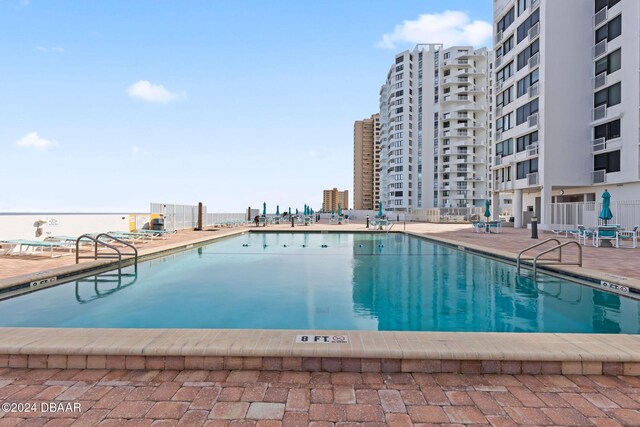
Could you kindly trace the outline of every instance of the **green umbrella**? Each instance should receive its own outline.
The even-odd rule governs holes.
[[[289,206],[288,211],[288,215],[291,215],[291,209]]]
[[[279,206],[280,205],[277,205],[276,214],[276,216],[279,216],[280,215]]]
[[[341,206],[342,205],[338,204],[338,216],[342,216],[342,213]]]
[[[383,208],[381,200],[378,205],[379,205],[378,213],[378,217],[382,217],[383,215]]]
[[[303,213],[306,217],[308,214],[308,208],[306,204],[304,206]]]
[[[601,196],[603,200],[602,203],[602,207],[601,211],[599,215],[599,218],[605,221],[605,225],[607,225],[608,221],[612,219],[613,215],[610,209],[610,200],[611,196],[609,192],[605,189],[605,191]]]
[[[299,214],[297,207],[296,209],[296,215],[298,215],[298,212]]]
[[[266,216],[267,211],[266,210],[266,202],[264,202],[263,205],[263,216]]]
[[[491,216],[490,207],[491,202],[488,200],[486,200],[485,203],[485,209],[484,216],[488,218]]]

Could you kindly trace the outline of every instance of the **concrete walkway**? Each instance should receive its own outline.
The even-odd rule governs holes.
[[[180,371],[56,370],[0,369],[0,404],[9,404],[9,411],[0,411],[0,426],[122,426],[202,426],[338,426],[483,425],[504,426],[526,425],[601,426],[640,426],[640,379],[631,377],[599,376],[419,374],[406,374],[251,371]],[[11,407],[11,403],[30,404],[31,412]]]

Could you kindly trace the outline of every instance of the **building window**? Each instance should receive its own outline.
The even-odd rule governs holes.
[[[512,128],[513,126],[513,112],[510,113],[497,119],[496,122],[496,131],[505,131]]]
[[[510,86],[510,87],[497,95],[496,96],[496,106],[499,107],[507,105],[513,101],[513,86]]]
[[[607,23],[607,24],[596,30],[595,37],[595,42],[596,44],[606,39],[609,42],[621,35],[621,30],[622,25],[621,14],[615,18]]]
[[[621,123],[620,119],[619,119],[594,127],[594,139],[605,138],[605,140],[620,138],[621,134]]]
[[[538,8],[527,18],[525,20],[517,29],[517,43],[520,43],[523,39],[527,37],[529,29],[539,22],[539,13],[540,9]]]
[[[502,157],[507,156],[513,154],[513,140],[514,139],[510,138],[506,140],[497,144],[496,145],[496,156]]]
[[[613,85],[599,91],[594,94],[594,108],[603,105],[607,105],[608,107],[619,104],[621,101],[621,82]]]
[[[398,64],[402,62],[403,62],[404,58],[404,56],[399,56],[401,57],[397,57],[396,60],[396,64]]]
[[[538,159],[536,158],[517,163],[516,167],[517,177],[516,179],[522,179],[526,178],[527,174],[532,173],[538,172]]]
[[[608,173],[620,171],[620,150],[599,154],[594,156],[594,171],[604,170]]]
[[[621,0],[595,0],[595,13],[599,12],[599,11],[605,7],[611,8]]]
[[[515,18],[515,9],[513,6],[502,19],[497,23],[496,28],[496,32],[504,31],[514,22]]]
[[[621,67],[621,49],[617,49],[617,50],[608,55],[607,56],[596,61],[595,66],[595,74],[596,76],[604,72],[610,74],[620,69]]]
[[[538,82],[539,78],[539,70],[535,68],[535,70],[525,77],[517,82],[517,96],[518,98],[528,92],[529,88],[534,84]]]
[[[535,41],[517,55],[517,70],[521,69],[528,64],[529,59],[539,51],[539,40],[535,40]]]
[[[511,62],[496,72],[496,80],[499,81],[503,81],[507,79],[513,75],[513,61],[511,61]]]
[[[528,0],[518,0],[518,16],[522,15],[522,14],[527,8],[528,4]]]
[[[533,114],[538,112],[539,103],[537,98],[532,101],[524,105],[516,110],[516,125],[519,125],[527,121],[528,117]]]
[[[538,142],[538,130],[529,134],[524,135],[516,139],[516,148],[517,152],[521,152],[527,149],[527,147]]]
[[[497,49],[496,50],[496,57],[500,57],[507,54],[507,53],[513,49],[514,45],[514,36],[512,35]]]

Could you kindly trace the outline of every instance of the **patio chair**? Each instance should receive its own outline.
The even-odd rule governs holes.
[[[68,253],[59,254],[56,256],[69,255],[73,252],[74,247],[63,242],[43,241],[37,241],[17,239],[18,240],[9,240],[1,241],[2,246],[8,245],[11,247],[4,253],[8,255],[15,255],[15,250],[18,249],[18,256],[26,255],[31,248],[31,254],[44,254],[44,250],[48,247],[50,256],[52,259],[54,256],[54,249],[67,249]]]
[[[490,231],[491,233],[491,229],[495,229],[496,233],[501,233],[502,231],[502,225],[501,221],[489,221],[488,224],[489,233]]]
[[[475,220],[476,221],[472,221],[472,227],[473,232],[479,232],[477,233],[484,231],[485,225],[485,224],[483,221]]]
[[[586,229],[584,225],[578,225],[578,226],[577,230],[574,230],[570,231],[570,235],[571,234],[578,239],[580,244],[585,245],[586,245],[586,241],[587,239],[591,239],[593,236],[593,231],[588,229]]]
[[[601,246],[602,241],[609,240],[615,247],[619,247],[618,226],[598,226],[596,230],[593,233],[593,245],[597,247]]]
[[[618,231],[618,237],[619,241],[618,243],[618,247],[624,247],[637,248],[637,244],[638,230],[640,226],[635,226],[632,230],[628,231],[624,230]],[[624,242],[630,242],[630,246],[623,246],[621,243]]]

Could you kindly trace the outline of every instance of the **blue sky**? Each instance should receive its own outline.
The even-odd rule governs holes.
[[[212,1],[54,1],[0,0],[0,156],[3,174],[0,211],[147,211],[150,201],[177,203],[205,202],[211,212],[234,212],[263,205],[301,208],[306,202],[318,210],[324,188],[352,189],[353,121],[367,117],[378,110],[378,93],[395,53],[414,46],[415,42],[473,43],[479,46],[490,42],[491,1]]]

